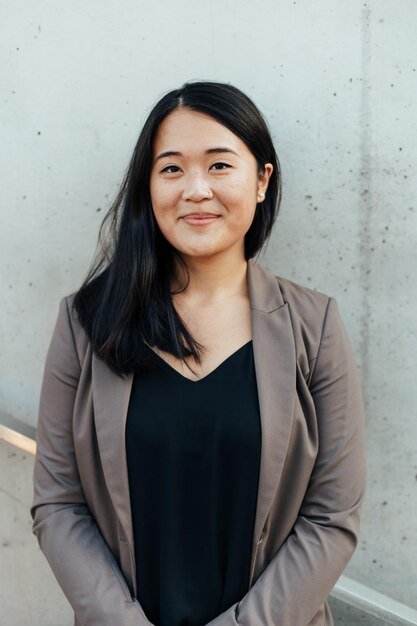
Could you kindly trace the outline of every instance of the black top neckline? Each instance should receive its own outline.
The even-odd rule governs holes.
[[[196,380],[192,380],[179,372],[174,368],[158,354],[151,348],[146,344],[144,344],[147,348],[167,371],[178,377],[187,383],[196,384],[201,383],[205,381],[214,375],[219,372],[220,369],[227,365],[244,349],[248,347],[252,344],[253,339],[251,339],[241,346],[227,357],[217,366],[207,374],[203,377]]]

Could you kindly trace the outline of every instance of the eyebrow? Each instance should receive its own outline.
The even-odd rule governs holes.
[[[220,146],[222,147],[216,147],[210,148],[205,151],[205,154],[209,154],[230,153],[239,156],[235,151],[230,148]],[[155,158],[154,163],[163,158],[173,156],[183,156],[182,152],[169,150],[161,153]]]

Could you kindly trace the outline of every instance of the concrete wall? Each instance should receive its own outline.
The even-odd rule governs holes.
[[[1,318],[0,412],[35,425],[43,364],[60,298],[78,287],[93,255],[99,224],[117,188],[148,109],[163,92],[193,78],[229,81],[246,91],[263,110],[272,128],[284,174],[284,197],[280,217],[262,263],[276,273],[336,297],[355,350],[362,377],[366,402],[369,469],[369,491],[363,517],[362,541],[346,573],[417,608],[415,589],[417,530],[416,314],[417,220],[415,169],[417,146],[416,108],[417,90],[417,4],[413,1],[265,0],[261,3],[227,0],[142,2],[138,0],[74,2],[4,0],[0,8],[2,54],[1,89],[1,285],[3,296]]]

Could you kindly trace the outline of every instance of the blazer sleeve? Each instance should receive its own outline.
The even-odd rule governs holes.
[[[366,479],[364,409],[361,386],[352,349],[335,298],[329,297],[319,349],[316,357],[311,364],[310,377],[310,392],[314,402],[319,433],[319,450],[308,486],[293,529],[277,553],[244,597],[210,622],[210,626],[307,626],[326,599],[351,557],[357,545],[360,513],[365,491]]]
[[[34,488],[34,497],[30,512],[33,520],[33,531],[46,558],[58,582],[71,605],[79,622],[86,626],[146,626],[150,624],[137,600],[132,597],[127,584],[113,555],[104,540],[86,504],[77,468],[77,462],[73,442],[72,415],[81,368],[69,315],[67,299],[63,298],[60,303],[58,316],[45,362],[39,407],[37,434],[37,449],[33,476]]]

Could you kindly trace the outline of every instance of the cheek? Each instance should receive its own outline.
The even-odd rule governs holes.
[[[170,193],[165,189],[158,188],[153,190],[151,186],[151,199],[152,207],[155,219],[161,231],[165,236],[172,230],[176,217],[175,201],[171,193]]]
[[[163,207],[170,203],[170,199],[172,199],[175,193],[175,185],[172,185],[173,181],[168,182],[162,179],[157,175],[151,175],[150,180],[150,186],[149,184],[151,200],[153,205]]]
[[[161,232],[166,238],[170,238],[170,233],[174,232],[172,217],[171,213],[165,209],[160,203],[153,207],[153,211],[155,220]]]
[[[151,201],[154,208],[159,211],[170,205],[170,196],[173,195],[169,193],[168,189],[159,185],[157,186],[153,186],[151,185],[150,189]]]
[[[256,204],[256,200],[258,185],[257,178],[252,171],[243,171],[234,176],[226,186],[224,190],[225,192],[234,203],[239,203],[244,207],[251,206]]]
[[[256,209],[256,201],[257,187],[253,185],[251,180],[243,180],[241,184],[237,183],[229,186],[224,196],[225,202],[229,209],[229,217],[232,223],[238,227],[243,227],[252,222]]]
[[[229,212],[225,219],[225,227],[224,234],[234,239],[240,239],[244,237],[250,228],[254,218],[256,207],[252,203],[247,201],[243,204],[242,200],[233,207],[229,203]]]

